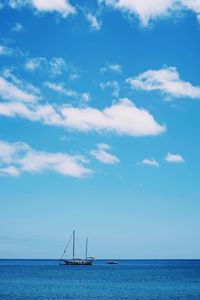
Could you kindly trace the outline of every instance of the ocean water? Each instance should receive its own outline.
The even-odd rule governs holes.
[[[200,299],[200,260],[119,260],[119,265],[108,265],[105,260],[97,260],[93,266],[59,266],[57,260],[0,260],[0,299],[26,299],[24,300],[33,299],[76,299],[84,300],[97,299],[193,299]]]

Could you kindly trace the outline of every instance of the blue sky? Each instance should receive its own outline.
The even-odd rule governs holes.
[[[58,258],[72,230],[76,229],[78,237],[77,256],[82,254],[85,235],[89,237],[90,253],[98,258],[108,257],[123,258],[199,258],[200,243],[196,233],[200,225],[199,214],[199,180],[198,175],[200,163],[199,153],[200,67],[199,55],[200,51],[200,0],[155,1],[121,0],[81,1],[53,0],[49,1],[33,0],[12,0],[1,2],[0,9],[0,220],[0,258]]]

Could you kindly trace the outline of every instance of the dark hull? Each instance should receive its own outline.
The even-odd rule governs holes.
[[[63,264],[66,265],[80,265],[78,266],[83,265],[91,265],[93,264],[93,260],[63,260]]]

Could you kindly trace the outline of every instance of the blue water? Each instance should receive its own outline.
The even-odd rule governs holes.
[[[107,265],[105,260],[97,260],[93,266],[59,266],[57,260],[0,260],[0,299],[27,299],[57,299],[78,299],[82,300],[99,299],[196,299],[200,299],[200,260],[119,260],[119,265]]]

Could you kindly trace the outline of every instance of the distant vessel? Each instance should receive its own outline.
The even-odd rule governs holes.
[[[118,262],[114,261],[108,261],[107,264],[113,265],[114,264],[118,264]]]
[[[75,230],[73,230],[72,234],[65,248],[60,260],[60,264],[65,265],[92,265],[95,259],[94,257],[88,257],[88,238],[86,238],[86,239],[85,258],[76,258],[75,255]],[[65,259],[64,257],[67,249],[71,241],[72,238],[72,258],[70,259]]]

